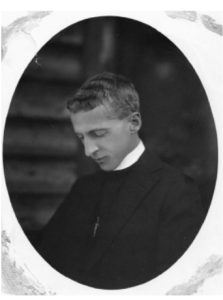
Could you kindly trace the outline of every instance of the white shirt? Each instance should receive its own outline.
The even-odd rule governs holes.
[[[145,147],[141,139],[137,147],[133,150],[124,158],[116,169],[114,169],[114,171],[119,170],[121,170],[131,166],[132,165],[138,160],[144,151],[145,149]]]

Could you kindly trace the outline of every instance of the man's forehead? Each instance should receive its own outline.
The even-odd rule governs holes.
[[[88,111],[79,111],[79,112],[72,114],[71,112],[71,120],[74,127],[75,132],[87,132],[104,128],[109,128],[113,126],[117,119],[112,119],[108,118],[108,113],[106,109],[106,108],[102,105]]]

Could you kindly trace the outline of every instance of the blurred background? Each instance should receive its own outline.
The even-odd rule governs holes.
[[[5,126],[3,149],[5,178],[12,205],[19,222],[28,238],[34,247],[38,246],[40,229],[46,224],[69,191],[71,186],[79,176],[97,171],[98,167],[92,160],[84,156],[82,145],[75,137],[66,107],[67,100],[72,97],[75,92],[89,77],[104,71],[108,71],[124,75],[132,81],[139,93],[141,101],[141,111],[143,124],[140,135],[146,146],[157,154],[163,160],[194,179],[199,188],[204,208],[207,213],[214,192],[217,170],[217,141],[215,125],[208,100],[204,89],[198,77],[193,68],[181,52],[171,41],[154,29],[140,22],[125,18],[115,17],[99,17],[85,20],[75,24],[60,32],[45,44],[29,64],[19,82],[11,102]]]

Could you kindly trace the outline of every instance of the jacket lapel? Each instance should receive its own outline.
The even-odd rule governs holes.
[[[98,233],[97,240],[95,240],[95,245],[86,263],[85,271],[87,271],[98,261],[114,240],[117,235],[124,226],[127,221],[131,216],[142,200],[145,195],[149,192],[159,179],[157,175],[153,174],[154,171],[161,168],[162,164],[158,157],[151,153],[146,150],[134,166],[127,178],[106,220],[101,227]]]

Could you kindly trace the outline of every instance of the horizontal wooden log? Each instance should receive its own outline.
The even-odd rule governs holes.
[[[66,55],[68,54],[65,50],[61,55],[60,51],[56,52],[55,51],[52,53],[38,53],[38,61],[36,57],[35,57],[28,66],[23,75],[23,76],[28,77],[33,79],[38,79],[40,76],[42,80],[48,80],[53,81],[51,80],[59,81],[59,80],[63,81],[67,80],[68,82],[77,80],[82,77],[83,71],[83,62],[78,57]]]
[[[41,119],[19,118],[9,118],[6,123],[4,137],[4,155],[27,155],[58,156],[71,156],[75,155],[79,151],[80,143],[74,133],[70,120],[64,121],[58,121],[50,119]]]
[[[54,193],[64,194],[68,192],[71,186],[76,179],[77,175],[76,165],[74,161],[41,161],[38,160],[34,161],[29,161],[11,160],[13,159],[4,161],[4,166],[5,176],[7,187],[10,194],[23,194],[27,193],[28,194],[51,193],[56,194]]]
[[[37,80],[21,80],[13,96],[8,114],[10,116],[39,117],[47,117],[57,119],[69,118],[69,112],[67,109],[67,103],[68,99],[72,98],[78,87],[81,85],[82,81],[78,81],[74,80],[71,82],[63,81],[55,82],[54,80],[50,81],[43,80],[40,78]]]

